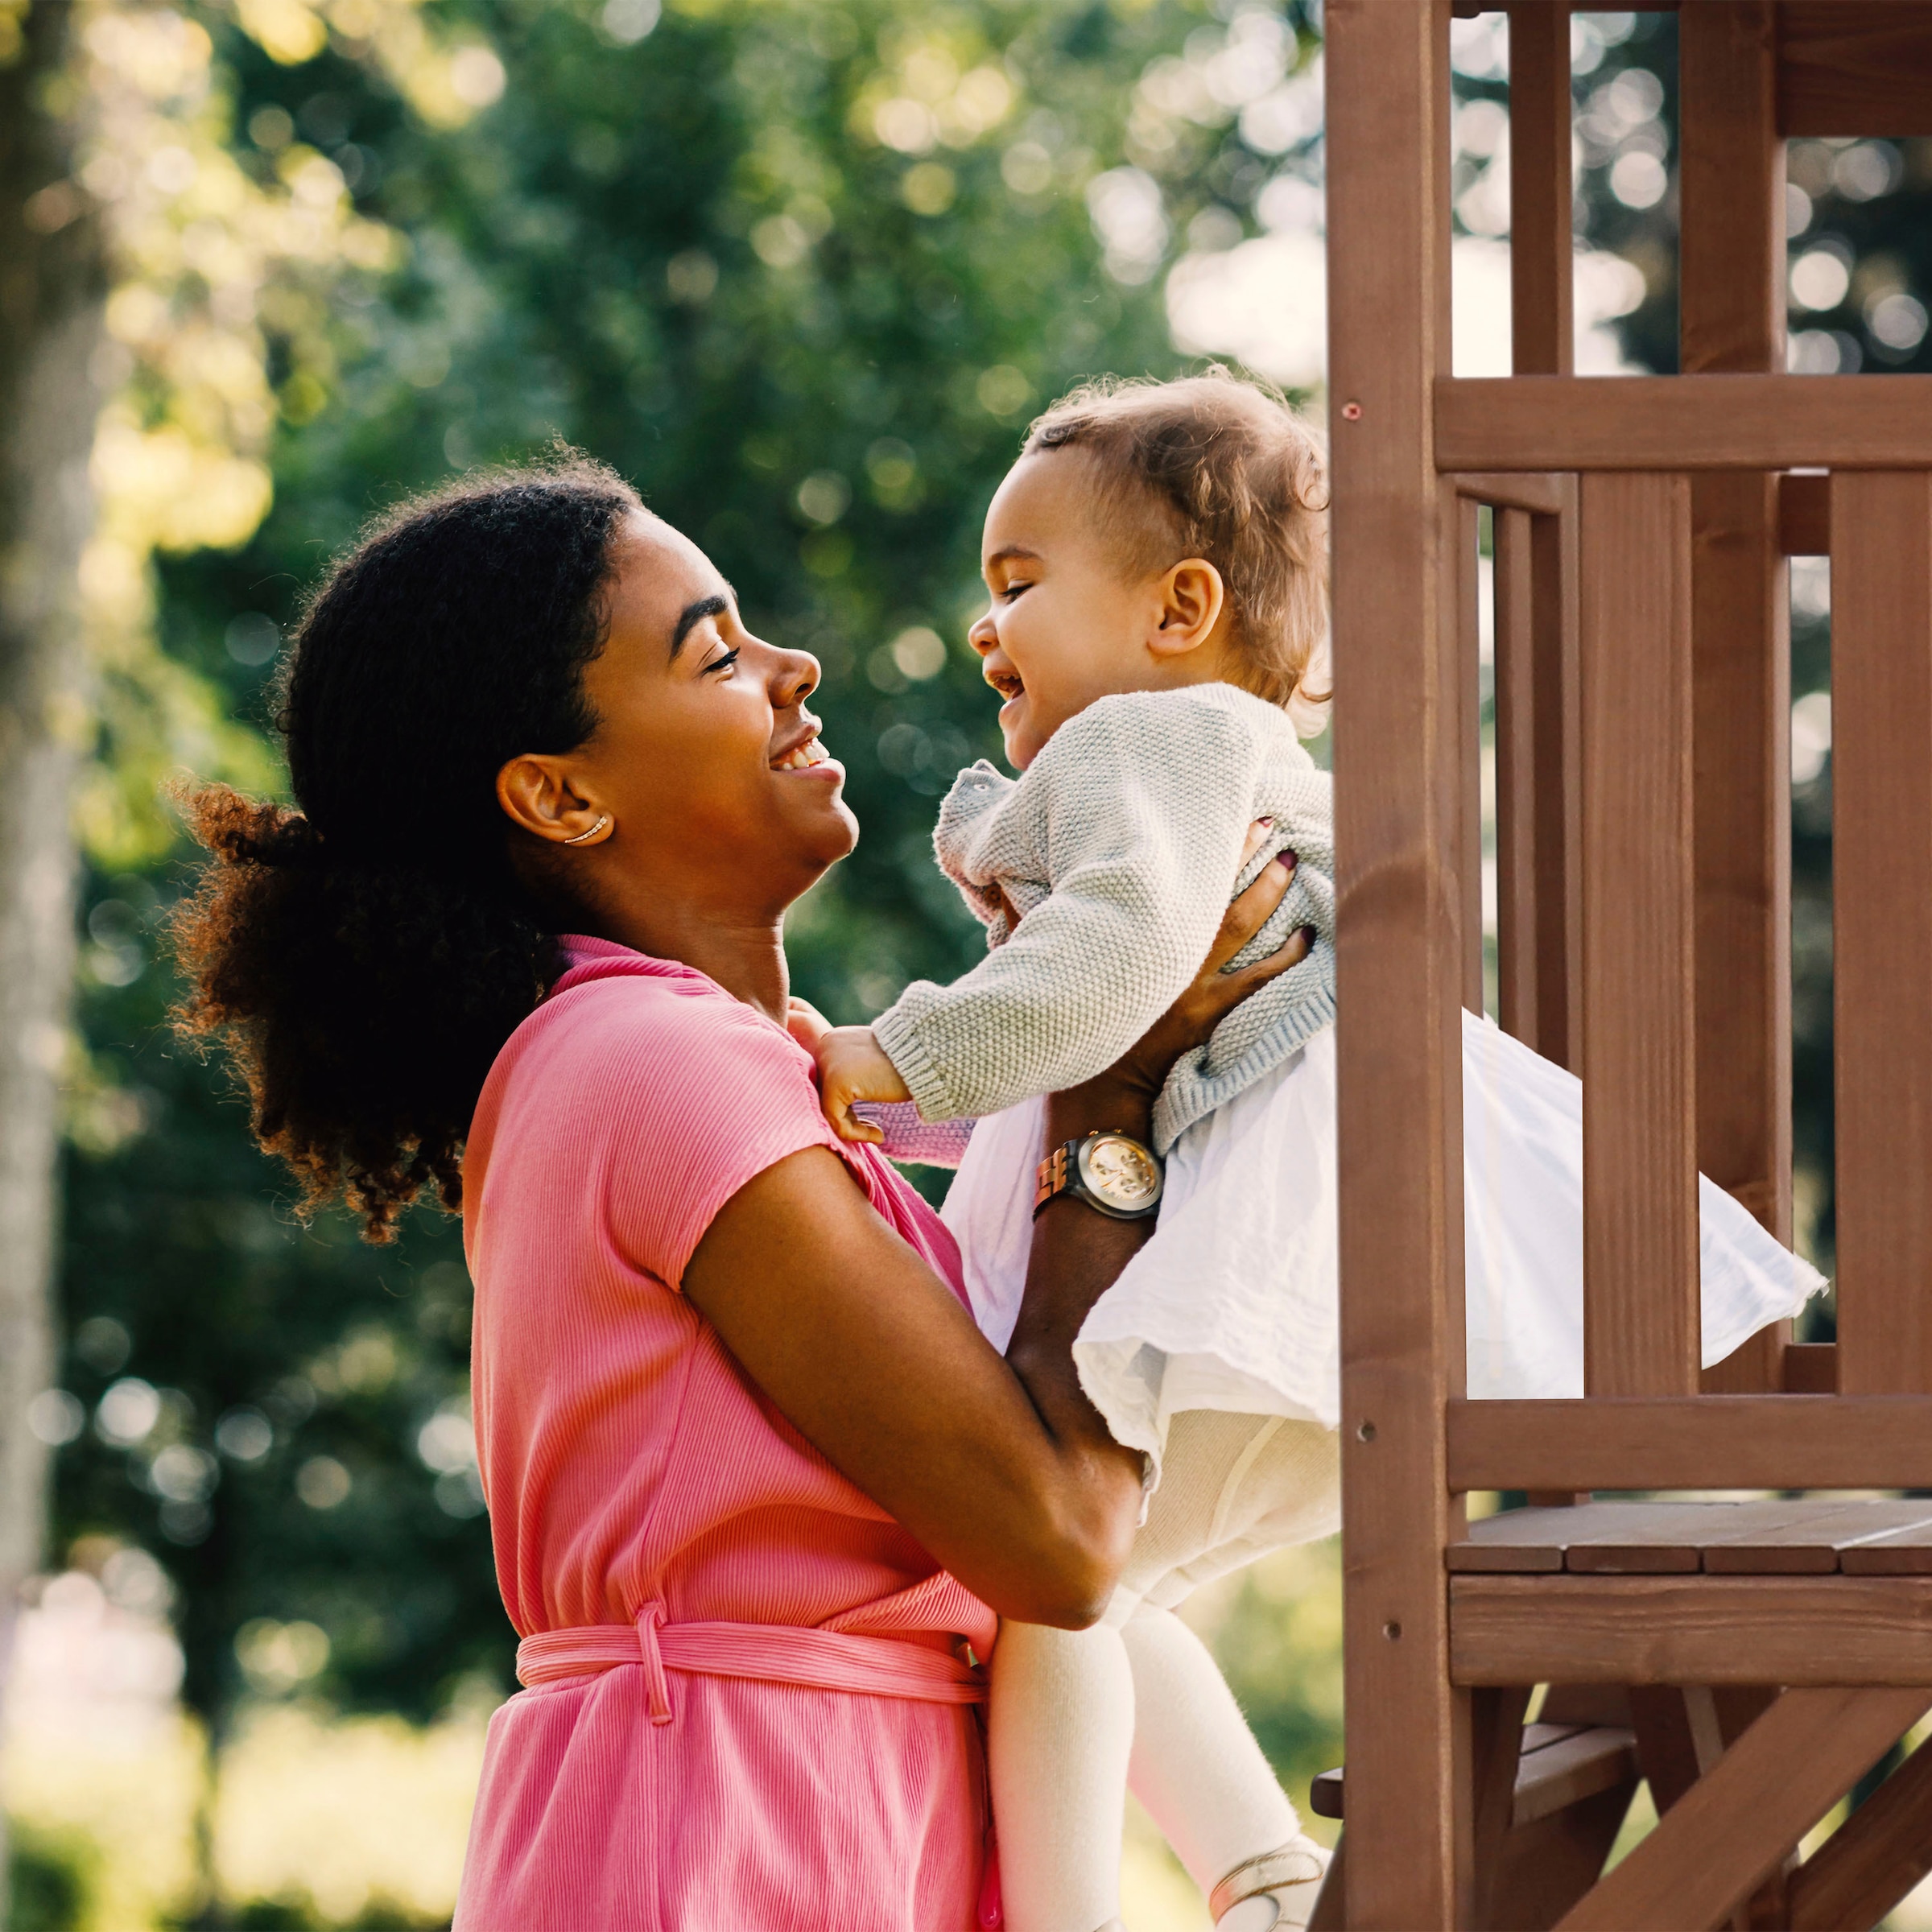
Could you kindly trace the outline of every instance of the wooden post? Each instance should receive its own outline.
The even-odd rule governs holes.
[[[1580,487],[1584,827],[1584,1214],[1586,1389],[1591,1396],[1695,1393],[1699,1336],[1699,1226],[1695,1179],[1689,490],[1685,478],[1659,473],[1611,473],[1585,476]]]
[[[1545,840],[1552,836],[1538,816],[1537,709],[1532,516],[1521,509],[1494,509],[1494,662],[1499,993],[1499,1021],[1505,1030],[1540,1051],[1539,860]]]
[[[1932,1391],[1932,1005],[1925,989],[1932,941],[1932,473],[1843,472],[1832,476],[1834,947],[1839,1389],[1847,1394]]]
[[[1789,717],[1789,621],[1774,475],[1759,471],[1699,475],[1692,484],[1697,954],[1698,1147],[1700,1170],[1732,1191],[1781,1241],[1791,1238]],[[1682,365],[1686,373],[1773,372],[1784,366],[1785,168],[1776,120],[1777,24],[1773,0],[1733,0],[1730,5],[1688,8],[1679,17]],[[1730,1393],[1779,1389],[1790,1324],[1764,1330],[1705,1378],[1706,1388]]]
[[[1509,89],[1513,373],[1569,374],[1574,369],[1574,262],[1572,159],[1573,122],[1568,8],[1529,0],[1509,9]]]
[[[1456,844],[1463,960],[1462,1003],[1472,1014],[1483,1015],[1485,1009],[1483,915],[1480,688],[1480,504],[1458,495],[1450,501],[1454,521],[1449,533],[1455,607],[1458,740],[1455,747],[1459,818]]]
[[[1468,1695],[1449,1685],[1443,1546],[1462,1532],[1462,1510],[1447,1485],[1443,1405],[1461,1386],[1463,1335],[1459,1013],[1463,977],[1458,637],[1443,533],[1455,524],[1453,490],[1436,476],[1430,386],[1448,365],[1447,185],[1448,0],[1331,0],[1326,13],[1328,144],[1347,163],[1331,169],[1329,200],[1336,718],[1340,1222],[1347,1752],[1350,1783],[1346,1919],[1356,1932],[1447,1932],[1471,1915]]]

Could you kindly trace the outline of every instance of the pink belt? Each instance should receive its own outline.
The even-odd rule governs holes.
[[[661,1602],[646,1605],[634,1624],[580,1626],[535,1634],[522,1640],[517,1652],[517,1677],[526,1686],[632,1664],[643,1666],[651,1721],[660,1725],[673,1720],[667,1671],[749,1679],[947,1704],[981,1703],[986,1694],[983,1674],[947,1653],[905,1641],[827,1631],[809,1627],[703,1620],[667,1624]]]

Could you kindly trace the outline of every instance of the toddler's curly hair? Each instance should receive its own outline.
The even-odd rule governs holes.
[[[1278,392],[1236,378],[1217,364],[1198,376],[1166,382],[1108,378],[1080,385],[1032,423],[1022,453],[1075,448],[1088,456],[1100,479],[1108,530],[1130,568],[1162,569],[1191,555],[1212,562],[1220,573],[1233,611],[1245,687],[1288,710],[1302,735],[1314,735],[1325,723],[1327,701],[1327,480],[1321,439]]]

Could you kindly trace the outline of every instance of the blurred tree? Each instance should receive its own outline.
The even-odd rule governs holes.
[[[719,558],[758,625],[823,657],[828,729],[866,832],[859,854],[798,910],[791,935],[800,989],[843,1019],[877,1012],[912,974],[957,972],[979,942],[928,857],[934,805],[959,765],[998,745],[963,622],[976,599],[977,517],[1035,408],[1084,374],[1173,371],[1160,272],[1181,247],[1222,247],[1251,232],[1270,180],[1307,178],[1314,39],[1298,10],[1222,19],[1189,5],[859,6],[447,3],[423,26],[402,0],[247,0],[236,8],[115,10],[117,47],[185,46],[166,89],[131,52],[94,82],[130,102],[115,157],[82,178],[109,209],[126,278],[108,311],[117,386],[94,460],[116,506],[97,539],[122,671],[85,801],[89,851],[67,1184],[65,1406],[43,1410],[59,1439],[61,1547],[124,1602],[175,1608],[191,1704],[218,1732],[238,1697],[295,1693],[427,1715],[470,1678],[506,1683],[512,1647],[495,1594],[467,1423],[468,1287],[452,1224],[426,1212],[392,1251],[362,1249],[340,1219],[297,1228],[222,1083],[168,1042],[157,927],[190,874],[151,797],[171,764],[272,783],[257,737],[280,638],[324,557],[398,491],[564,436],[613,460]]]
[[[69,182],[79,101],[60,85],[67,71],[72,15],[64,0],[47,0],[28,10],[0,8],[0,977],[7,989],[0,1038],[0,1682],[20,1587],[40,1563],[46,1480],[46,1448],[30,1425],[31,1406],[48,1381],[52,1354],[48,1307],[55,1230],[52,1183],[60,1139],[56,1078],[68,1013],[76,858],[68,803],[80,749],[83,670],[73,593],[90,512],[85,462],[96,394],[89,365],[99,336],[105,283],[97,224],[77,217],[78,192]],[[8,1861],[0,1827],[0,1912],[5,1912]]]

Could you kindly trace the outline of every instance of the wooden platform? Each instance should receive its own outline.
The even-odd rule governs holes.
[[[1472,1525],[1468,1542],[1450,1545],[1445,1559],[1451,1573],[1627,1575],[1932,1575],[1932,1500],[1804,1498],[1736,1501],[1596,1501],[1571,1508],[1517,1509],[1492,1517]]]

